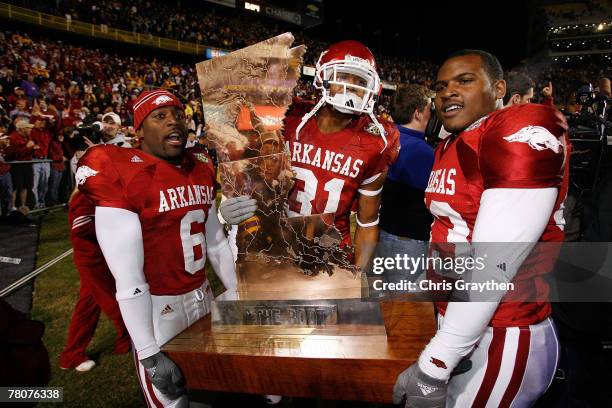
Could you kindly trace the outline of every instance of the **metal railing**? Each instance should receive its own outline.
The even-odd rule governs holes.
[[[190,54],[203,55],[206,49],[216,50],[223,52],[227,51],[218,48],[196,43],[187,42],[140,33],[132,32],[109,27],[105,25],[96,25],[76,20],[69,20],[64,17],[48,14],[24,8],[5,3],[0,3],[0,17],[49,28],[97,38],[118,41],[127,43],[153,47]]]
[[[51,260],[28,274],[17,280],[8,286],[0,290],[0,297],[4,297],[17,290],[26,284],[31,280],[43,272],[59,262],[73,253],[73,249],[69,249],[60,255]]]
[[[16,160],[4,162],[4,163],[9,164],[26,164],[45,163],[51,163],[54,161],[50,159],[32,159],[34,160],[30,160],[24,161]]]

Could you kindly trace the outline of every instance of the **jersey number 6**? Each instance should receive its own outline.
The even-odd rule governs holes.
[[[203,232],[200,232],[192,234],[191,231],[193,223],[204,224],[205,220],[205,212],[201,209],[196,210],[192,210],[185,214],[181,221],[180,228],[180,233],[184,259],[185,271],[192,274],[196,273],[204,268],[206,260],[206,246],[205,237]],[[193,247],[200,246],[202,255],[197,261],[195,258],[195,252]]]

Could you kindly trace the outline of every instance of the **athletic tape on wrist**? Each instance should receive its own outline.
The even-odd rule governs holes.
[[[358,189],[358,191],[361,195],[368,196],[375,196],[381,193],[383,189],[383,187],[378,188],[380,189],[374,190],[370,190]]]
[[[379,217],[374,221],[367,223],[363,223],[359,221],[358,217],[356,217],[356,222],[358,225],[359,226],[363,228],[370,227],[378,225],[379,221]]]

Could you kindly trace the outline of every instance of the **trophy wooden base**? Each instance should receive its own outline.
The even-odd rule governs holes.
[[[192,389],[342,400],[354,400],[390,403],[393,385],[398,374],[416,361],[421,351],[435,332],[435,322],[432,304],[413,302],[381,302],[381,310],[386,326],[360,325],[332,325],[321,328],[304,327],[287,334],[282,327],[268,326],[250,326],[224,327],[220,330],[211,330],[210,314],[166,344],[163,349],[181,369],[187,380],[187,387]]]

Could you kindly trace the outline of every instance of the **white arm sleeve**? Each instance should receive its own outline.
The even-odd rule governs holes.
[[[495,258],[501,258],[506,262],[507,268],[503,278],[508,282],[512,279],[531,250],[542,234],[552,213],[558,192],[556,188],[532,189],[500,189],[488,189],[483,193],[472,237],[475,258],[486,252],[486,248],[494,248]],[[449,302],[448,306],[441,326],[419,358],[419,366],[426,374],[439,379],[448,380],[454,368],[465,355],[469,354],[484,332],[496,310],[505,292],[497,291],[495,300],[484,302]],[[474,277],[471,281],[484,281],[496,277],[499,282],[499,272],[496,268],[497,262],[489,258],[483,271],[478,271],[479,276]],[[445,362],[446,369],[430,362],[432,357]],[[487,301],[492,299],[489,292]],[[499,245],[512,242],[512,245]]]
[[[105,207],[96,207],[95,217],[96,231],[97,238],[107,263],[115,279],[116,287],[116,296],[122,316],[140,360],[156,354],[160,351],[154,336],[152,310],[152,303],[148,285],[143,272],[144,255],[141,225],[137,214],[124,209]]]
[[[217,216],[217,211],[214,203],[209,210],[209,215],[205,227],[205,235],[206,239],[207,255],[210,262],[217,275],[221,280],[229,293],[237,291],[237,278],[235,268],[234,257],[227,238],[224,233],[223,228]]]

